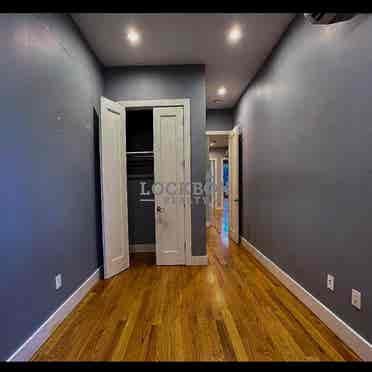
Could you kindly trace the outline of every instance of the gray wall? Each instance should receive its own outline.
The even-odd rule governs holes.
[[[372,16],[362,15],[349,22],[328,26],[309,25],[301,16],[296,19],[272,56],[237,105],[235,121],[242,126],[243,135],[242,235],[299,282],[322,302],[371,342],[372,338],[372,278],[371,274],[372,252],[372,131],[371,127],[372,109]],[[362,310],[358,311],[350,305],[352,287],[362,291]],[[335,274],[335,293],[326,290],[326,273]]]
[[[97,62],[87,48],[69,17],[61,15],[15,15],[0,15],[0,42],[1,48],[0,71],[0,98],[2,130],[0,138],[0,162],[1,166],[0,201],[1,218],[0,229],[1,262],[0,281],[1,317],[0,360],[6,359],[39,327],[98,266],[100,258],[99,207],[95,151],[97,147],[96,131],[98,123],[99,98],[102,92],[103,82]],[[55,276],[58,272],[63,274],[63,286],[59,291],[55,290]]]
[[[186,66],[144,66],[111,68],[105,69],[104,75],[105,81],[104,95],[111,100],[130,100],[153,99],[190,98],[191,102],[191,174],[192,182],[204,182],[206,169],[205,156],[206,101],[205,78],[205,68],[201,65],[188,65]],[[206,254],[205,235],[205,204],[192,204],[192,255],[202,255]]]
[[[214,131],[231,130],[233,127],[233,110],[231,109],[208,109],[206,115],[206,130],[216,130]]]

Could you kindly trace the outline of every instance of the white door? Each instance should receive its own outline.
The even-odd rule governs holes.
[[[156,241],[156,259],[157,265],[174,265],[185,264],[185,214],[184,195],[179,194],[180,188],[184,183],[184,140],[183,117],[183,108],[179,107],[172,107],[168,108],[154,108],[154,160],[155,166],[154,175],[155,187]]]
[[[127,197],[126,164],[125,115],[125,109],[119,104],[102,97],[101,100],[101,134],[100,139],[102,206],[103,234],[104,277],[108,278],[128,268],[129,264],[128,219],[127,206]]]
[[[234,242],[239,243],[239,131],[237,127],[231,131],[231,133],[229,136],[229,233],[230,237]]]

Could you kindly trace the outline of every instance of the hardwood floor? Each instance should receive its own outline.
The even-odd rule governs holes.
[[[315,316],[304,306],[244,249],[229,241],[226,226],[228,213],[218,213],[217,217],[218,227],[208,228],[208,245],[209,265],[205,267],[158,267],[154,265],[154,257],[148,254],[137,254],[133,259],[129,270],[107,281],[100,281],[57,329],[33,357],[34,361],[99,361],[103,360],[160,361],[217,361],[222,360],[235,361],[293,361],[358,360],[357,356],[347,347]]]

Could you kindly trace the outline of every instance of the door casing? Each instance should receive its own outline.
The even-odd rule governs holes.
[[[229,138],[229,236],[235,243],[239,244],[240,240],[240,236],[239,215],[239,203],[240,205],[239,194],[239,128],[237,125],[231,132]]]

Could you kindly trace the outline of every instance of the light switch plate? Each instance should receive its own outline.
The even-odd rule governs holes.
[[[332,291],[334,291],[334,283],[335,279],[333,275],[329,274],[327,274],[327,288]]]
[[[361,292],[357,291],[359,290],[352,289],[352,305],[358,309],[360,310],[361,308]]]
[[[55,278],[55,282],[56,290],[60,289],[62,286],[62,276],[61,274],[57,274]]]

